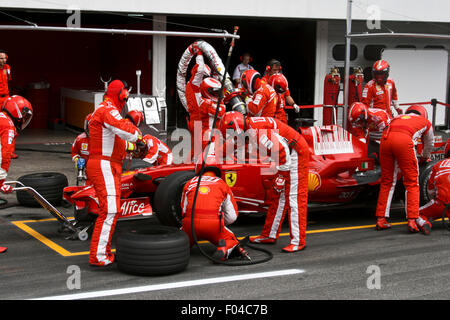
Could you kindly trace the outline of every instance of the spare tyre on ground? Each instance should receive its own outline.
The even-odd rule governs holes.
[[[60,205],[63,199],[63,189],[68,186],[68,179],[64,174],[56,172],[44,172],[42,173],[34,173],[25,175],[18,178],[18,181],[29,187],[33,188],[40,194],[50,203],[57,206]],[[39,207],[40,205],[27,191],[16,191],[16,198],[20,205],[31,207]]]
[[[172,274],[183,271],[188,265],[190,257],[190,250],[189,239],[186,233],[174,227],[158,225],[152,225],[137,230],[121,233],[116,237],[116,260],[118,269],[123,272],[136,275],[158,276]]]

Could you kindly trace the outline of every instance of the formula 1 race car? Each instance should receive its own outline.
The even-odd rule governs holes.
[[[308,143],[311,154],[309,165],[308,187],[309,191],[308,210],[332,208],[339,206],[357,205],[366,206],[369,199],[376,199],[381,171],[374,158],[368,157],[368,145],[337,125],[298,127]],[[181,226],[181,195],[184,184],[195,175],[195,164],[178,164],[149,167],[124,172],[122,176],[122,203],[120,219],[138,216],[147,216],[155,214],[162,224],[172,226]],[[273,163],[238,163],[230,164],[224,163],[219,165],[222,172],[222,178],[231,187],[240,211],[250,213],[267,211],[267,207],[265,187],[270,177],[261,173],[273,166]],[[64,198],[75,206],[75,219],[95,216],[98,211],[98,203],[94,188],[90,186],[69,186],[64,189]],[[426,202],[430,200],[427,190],[427,185],[432,165],[437,161],[433,161],[420,165],[419,183],[421,187],[421,201]],[[436,143],[437,148],[433,153],[438,156],[443,152],[440,144]]]
[[[367,199],[376,199],[381,171],[376,162],[376,151],[368,153],[368,145],[338,125],[322,126],[312,126],[312,121],[301,121],[297,127],[309,145],[310,154],[308,187],[309,191],[308,210],[329,208],[338,206],[353,205],[357,203],[367,205]],[[162,224],[170,226],[181,226],[181,195],[184,184],[194,176],[194,163],[148,167],[124,172],[122,176],[122,203],[120,219],[141,216],[156,215]],[[252,162],[226,164],[219,164],[222,173],[222,177],[231,188],[237,201],[240,212],[267,212],[266,192],[269,176],[261,173],[274,166],[274,163]],[[76,219],[93,218],[98,211],[98,203],[93,186],[72,186],[64,188],[64,198],[74,206]],[[204,41],[196,41],[195,46],[201,50],[220,79],[225,76],[225,88],[228,93],[235,90],[228,74],[224,74],[224,66],[214,49]],[[185,90],[187,69],[194,52],[188,47],[183,54],[178,67],[177,78],[177,90],[182,104],[186,107]],[[420,181],[422,202],[428,201],[427,184],[433,162],[421,164]],[[228,109],[240,111],[243,105],[239,97],[235,96],[229,102]],[[444,143],[435,143],[434,155],[443,154]]]

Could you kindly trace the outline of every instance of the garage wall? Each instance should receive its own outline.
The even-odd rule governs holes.
[[[148,56],[152,46],[151,37],[98,34],[88,33],[30,31],[1,31],[0,35],[3,44],[1,48],[8,52],[9,58],[8,62],[12,69],[11,93],[27,96],[29,84],[44,81],[50,84],[49,118],[60,118],[60,88],[67,88],[93,90],[103,90],[103,84],[100,80],[101,75],[105,80],[109,77],[123,79],[134,88],[132,92],[136,92],[136,70],[142,70],[141,81],[141,93],[151,94],[151,62]]]

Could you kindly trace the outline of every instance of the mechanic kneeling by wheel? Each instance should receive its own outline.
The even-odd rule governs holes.
[[[419,208],[419,217],[416,222],[420,230],[426,235],[430,234],[432,225],[429,219],[436,219],[442,217],[445,206],[450,203],[450,141],[448,141],[445,148],[445,155],[446,159],[441,160],[434,165],[428,183],[428,192],[432,195],[433,199],[423,206]],[[446,216],[450,219],[450,210],[446,210]]]
[[[248,258],[248,254],[242,247],[238,246],[239,242],[234,234],[227,226],[233,223],[238,218],[238,211],[237,204],[230,188],[221,178],[221,171],[217,166],[217,162],[215,154],[209,153],[205,161],[204,172],[201,179],[195,204],[194,219],[194,225],[195,235],[198,240],[207,240],[217,246],[217,250],[213,254],[213,259],[224,261],[234,256]],[[181,203],[183,220],[182,221],[182,230],[186,232],[189,237],[191,246],[194,245],[194,241],[191,228],[192,220],[191,220],[195,194],[197,188],[203,157],[199,157],[196,163],[196,176],[186,183],[184,187]]]
[[[251,117],[245,118],[243,114],[233,111],[226,114],[223,118],[220,125],[222,133],[225,137],[228,129],[240,134],[249,129],[254,129],[257,136],[259,149],[266,148],[267,153],[274,161],[278,161],[277,166],[278,172],[273,178],[273,187],[280,196],[271,201],[262,233],[255,237],[250,237],[250,241],[254,243],[275,243],[279,235],[285,211],[289,211],[290,232],[291,240],[289,245],[283,248],[283,252],[295,252],[303,250],[306,246],[306,235],[307,213],[309,159],[310,155],[308,144],[300,133],[281,121],[270,117]]]

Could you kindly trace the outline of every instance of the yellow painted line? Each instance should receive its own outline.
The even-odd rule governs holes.
[[[63,256],[72,256],[71,252],[68,251],[54,242],[50,240],[33,229],[26,225],[25,222],[21,221],[14,221],[12,223],[44,244]],[[27,223],[34,222],[38,222],[38,220],[30,220],[26,222]]]
[[[57,220],[53,218],[54,219],[31,220],[17,221],[11,222],[16,226],[32,236],[61,255],[65,257],[85,255],[89,255],[89,251],[74,252],[70,252],[44,236],[25,224],[32,223],[53,221]],[[334,228],[326,229],[310,230],[305,233],[309,234],[313,234],[322,233],[343,231],[364,229],[375,228],[375,224],[369,225],[346,227]],[[408,223],[406,222],[398,222],[390,224],[394,226],[397,225],[403,225]],[[288,233],[280,233],[279,237],[287,236],[291,235]],[[207,241],[200,241],[197,243],[201,244],[210,243]],[[238,237],[239,241],[245,237]],[[115,253],[115,248],[111,250]]]

